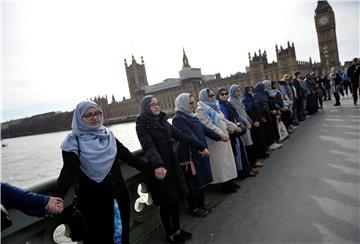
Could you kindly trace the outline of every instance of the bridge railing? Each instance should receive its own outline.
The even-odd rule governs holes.
[[[1,232],[1,243],[5,244],[32,243],[42,243],[46,244],[55,243],[72,243],[70,239],[64,235],[69,231],[65,224],[70,217],[71,213],[71,206],[74,195],[74,190],[72,187],[64,199],[65,208],[62,214],[52,217],[39,218],[35,217],[30,217],[15,209],[8,209],[10,217],[13,223],[12,226]],[[131,243],[139,243],[144,240],[154,231],[160,228],[160,218],[158,212],[157,207],[153,205],[146,205],[152,203],[148,196],[146,186],[146,176],[135,169],[120,161],[122,173],[126,181],[128,187],[131,207],[130,220],[130,239]],[[35,192],[50,195],[54,189],[57,179],[52,179],[33,186],[27,189]],[[133,153],[137,156],[144,159],[144,152],[140,150]],[[141,197],[137,192],[142,190]],[[135,211],[135,204],[137,208],[140,212]]]

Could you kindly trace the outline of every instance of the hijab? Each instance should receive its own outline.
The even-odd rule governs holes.
[[[253,87],[249,86],[245,86],[243,92],[242,103],[244,104],[245,108],[246,111],[249,112],[253,109],[253,107],[255,104],[255,100],[252,95],[249,94],[249,90]]]
[[[271,97],[275,97],[276,95],[276,90],[272,89],[272,84],[270,80],[265,80],[262,82],[265,86],[265,90],[269,95]]]
[[[199,92],[199,99],[198,106],[199,106],[204,109],[204,113],[212,122],[212,123],[218,126],[219,122],[215,111],[219,111],[220,112],[217,101],[212,102],[212,101],[209,100],[207,88],[203,89]]]
[[[175,112],[179,111],[183,113],[192,117],[195,117],[195,114],[191,111],[190,111],[189,107],[190,93],[181,93],[180,96],[179,94],[175,100]]]
[[[253,90],[254,90],[254,94],[253,96],[255,100],[256,103],[262,103],[267,104],[269,99],[268,96],[267,92],[265,90],[265,84],[261,83],[263,82],[258,82],[255,86]]]
[[[72,127],[72,132],[65,138],[60,147],[63,151],[75,153],[79,158],[80,162],[80,168],[85,175],[99,184],[104,179],[110,170],[116,157],[117,151],[116,139],[112,132],[103,126],[103,113],[100,107],[95,102],[89,101],[83,101],[78,104],[74,111],[71,127]],[[83,120],[84,113],[91,107],[96,109],[101,112],[101,116],[100,125],[94,128],[87,126]]]
[[[210,101],[209,99],[208,92],[208,88],[204,88],[206,89],[202,89],[199,93],[199,100],[203,103],[210,107],[216,111],[220,111],[219,105],[217,100],[213,101]]]
[[[247,123],[249,122],[248,117],[248,116],[246,113],[245,107],[242,101],[241,102],[241,97],[236,95],[237,90],[242,87],[238,86],[240,85],[234,84],[230,87],[230,94],[229,101],[233,106],[236,110],[236,111],[241,118],[242,119]]]

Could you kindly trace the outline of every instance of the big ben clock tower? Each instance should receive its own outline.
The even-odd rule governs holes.
[[[318,0],[317,6],[315,12],[315,16],[314,16],[316,28],[318,39],[319,48],[321,63],[324,67],[336,66],[340,64],[339,59],[338,48],[337,43],[335,21],[335,16],[331,6],[326,0]]]

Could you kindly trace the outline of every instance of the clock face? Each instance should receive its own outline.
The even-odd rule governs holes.
[[[327,16],[321,16],[319,19],[319,25],[326,25],[329,21],[329,17]]]

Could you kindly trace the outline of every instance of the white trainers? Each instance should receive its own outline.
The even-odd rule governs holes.
[[[279,148],[280,148],[284,145],[283,144],[279,143],[273,143]]]
[[[272,143],[274,144],[270,145],[268,149],[270,150],[274,150],[278,149],[283,145],[281,144]]]

